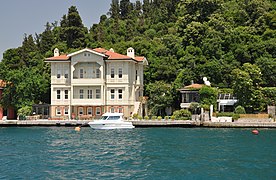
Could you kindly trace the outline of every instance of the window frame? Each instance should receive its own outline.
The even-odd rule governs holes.
[[[119,67],[121,68],[118,68],[118,78],[120,78],[120,80],[123,76],[123,68]]]
[[[121,100],[123,99],[123,89],[118,89],[118,99]],[[120,91],[121,91],[121,92],[120,93]]]
[[[57,79],[60,79],[61,77],[61,69],[57,69]]]
[[[64,71],[64,78],[67,79],[69,78],[69,71],[70,70],[66,69]]]
[[[96,115],[101,115],[101,108],[100,107],[96,107]]]
[[[68,100],[69,98],[69,90],[64,90],[64,99]]]
[[[84,110],[83,107],[79,107],[78,110],[78,115],[83,115],[84,114]]]
[[[87,92],[87,99],[93,99],[93,90],[92,89],[88,89]]]
[[[69,107],[65,107],[64,110],[64,115],[69,115]]]
[[[115,99],[115,89],[110,89],[110,99],[113,100]]]
[[[59,101],[61,98],[61,90],[59,88],[56,92],[56,96],[57,95],[56,97]]]
[[[79,99],[84,99],[84,89],[79,89]]]
[[[60,107],[56,107],[56,116],[61,116],[61,108]]]
[[[81,68],[79,70],[79,78],[82,79],[84,78],[84,70],[85,69]]]
[[[100,69],[96,69],[96,78],[101,78],[101,74],[99,73],[101,73]]]
[[[118,110],[119,113],[123,113],[123,107],[119,107]]]
[[[115,68],[113,67],[111,67],[110,77],[113,79],[115,78]]]
[[[87,115],[94,115],[93,114],[93,108],[92,107],[88,107],[87,110]],[[90,113],[91,111],[91,114]]]
[[[96,89],[96,99],[101,99],[101,89]]]

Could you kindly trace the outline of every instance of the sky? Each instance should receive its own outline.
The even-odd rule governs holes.
[[[77,7],[80,15],[85,26],[89,28],[95,23],[99,23],[100,16],[107,13],[110,7],[111,0],[1,0],[0,5],[0,60],[2,60],[4,51],[11,48],[16,48],[22,45],[23,38],[25,33],[28,35],[30,34],[35,35],[43,32],[45,28],[45,24],[48,22],[53,22],[58,21],[59,23],[63,15],[68,13],[68,8],[73,5]]]

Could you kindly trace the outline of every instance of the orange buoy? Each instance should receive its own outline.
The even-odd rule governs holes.
[[[253,131],[252,129],[252,134],[257,135],[259,134],[259,131],[255,129]]]
[[[75,127],[75,131],[80,131],[81,129],[81,127],[77,126],[79,127]]]

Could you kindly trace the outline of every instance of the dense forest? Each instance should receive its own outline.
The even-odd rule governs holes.
[[[179,95],[177,89],[190,84],[192,80],[196,83],[203,83],[202,77],[207,77],[213,87],[233,92],[239,98],[239,104],[245,107],[251,107],[259,111],[263,110],[267,104],[275,104],[275,88],[263,88],[267,87],[276,87],[276,2],[272,0],[144,0],[133,3],[128,0],[112,0],[108,14],[100,16],[99,24],[94,24],[89,28],[84,26],[76,6],[69,7],[67,14],[63,15],[60,20],[52,23],[47,22],[42,33],[31,35],[26,34],[20,47],[6,50],[0,65],[0,78],[8,82],[4,92],[1,104],[5,106],[13,106],[17,109],[39,102],[50,103],[50,72],[49,65],[43,62],[44,58],[52,56],[54,48],[59,48],[62,53],[69,53],[85,47],[93,48],[100,47],[108,49],[113,48],[116,52],[124,54],[127,47],[133,47],[136,54],[145,56],[149,62],[149,66],[145,69],[145,95],[149,97],[149,103],[153,114],[166,107],[179,108]]]

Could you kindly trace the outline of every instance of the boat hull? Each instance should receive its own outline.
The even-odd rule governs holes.
[[[124,121],[118,122],[111,122],[97,121],[93,121],[95,122],[90,122],[88,123],[91,128],[94,129],[131,129],[135,128],[132,124],[131,122],[122,122]]]

